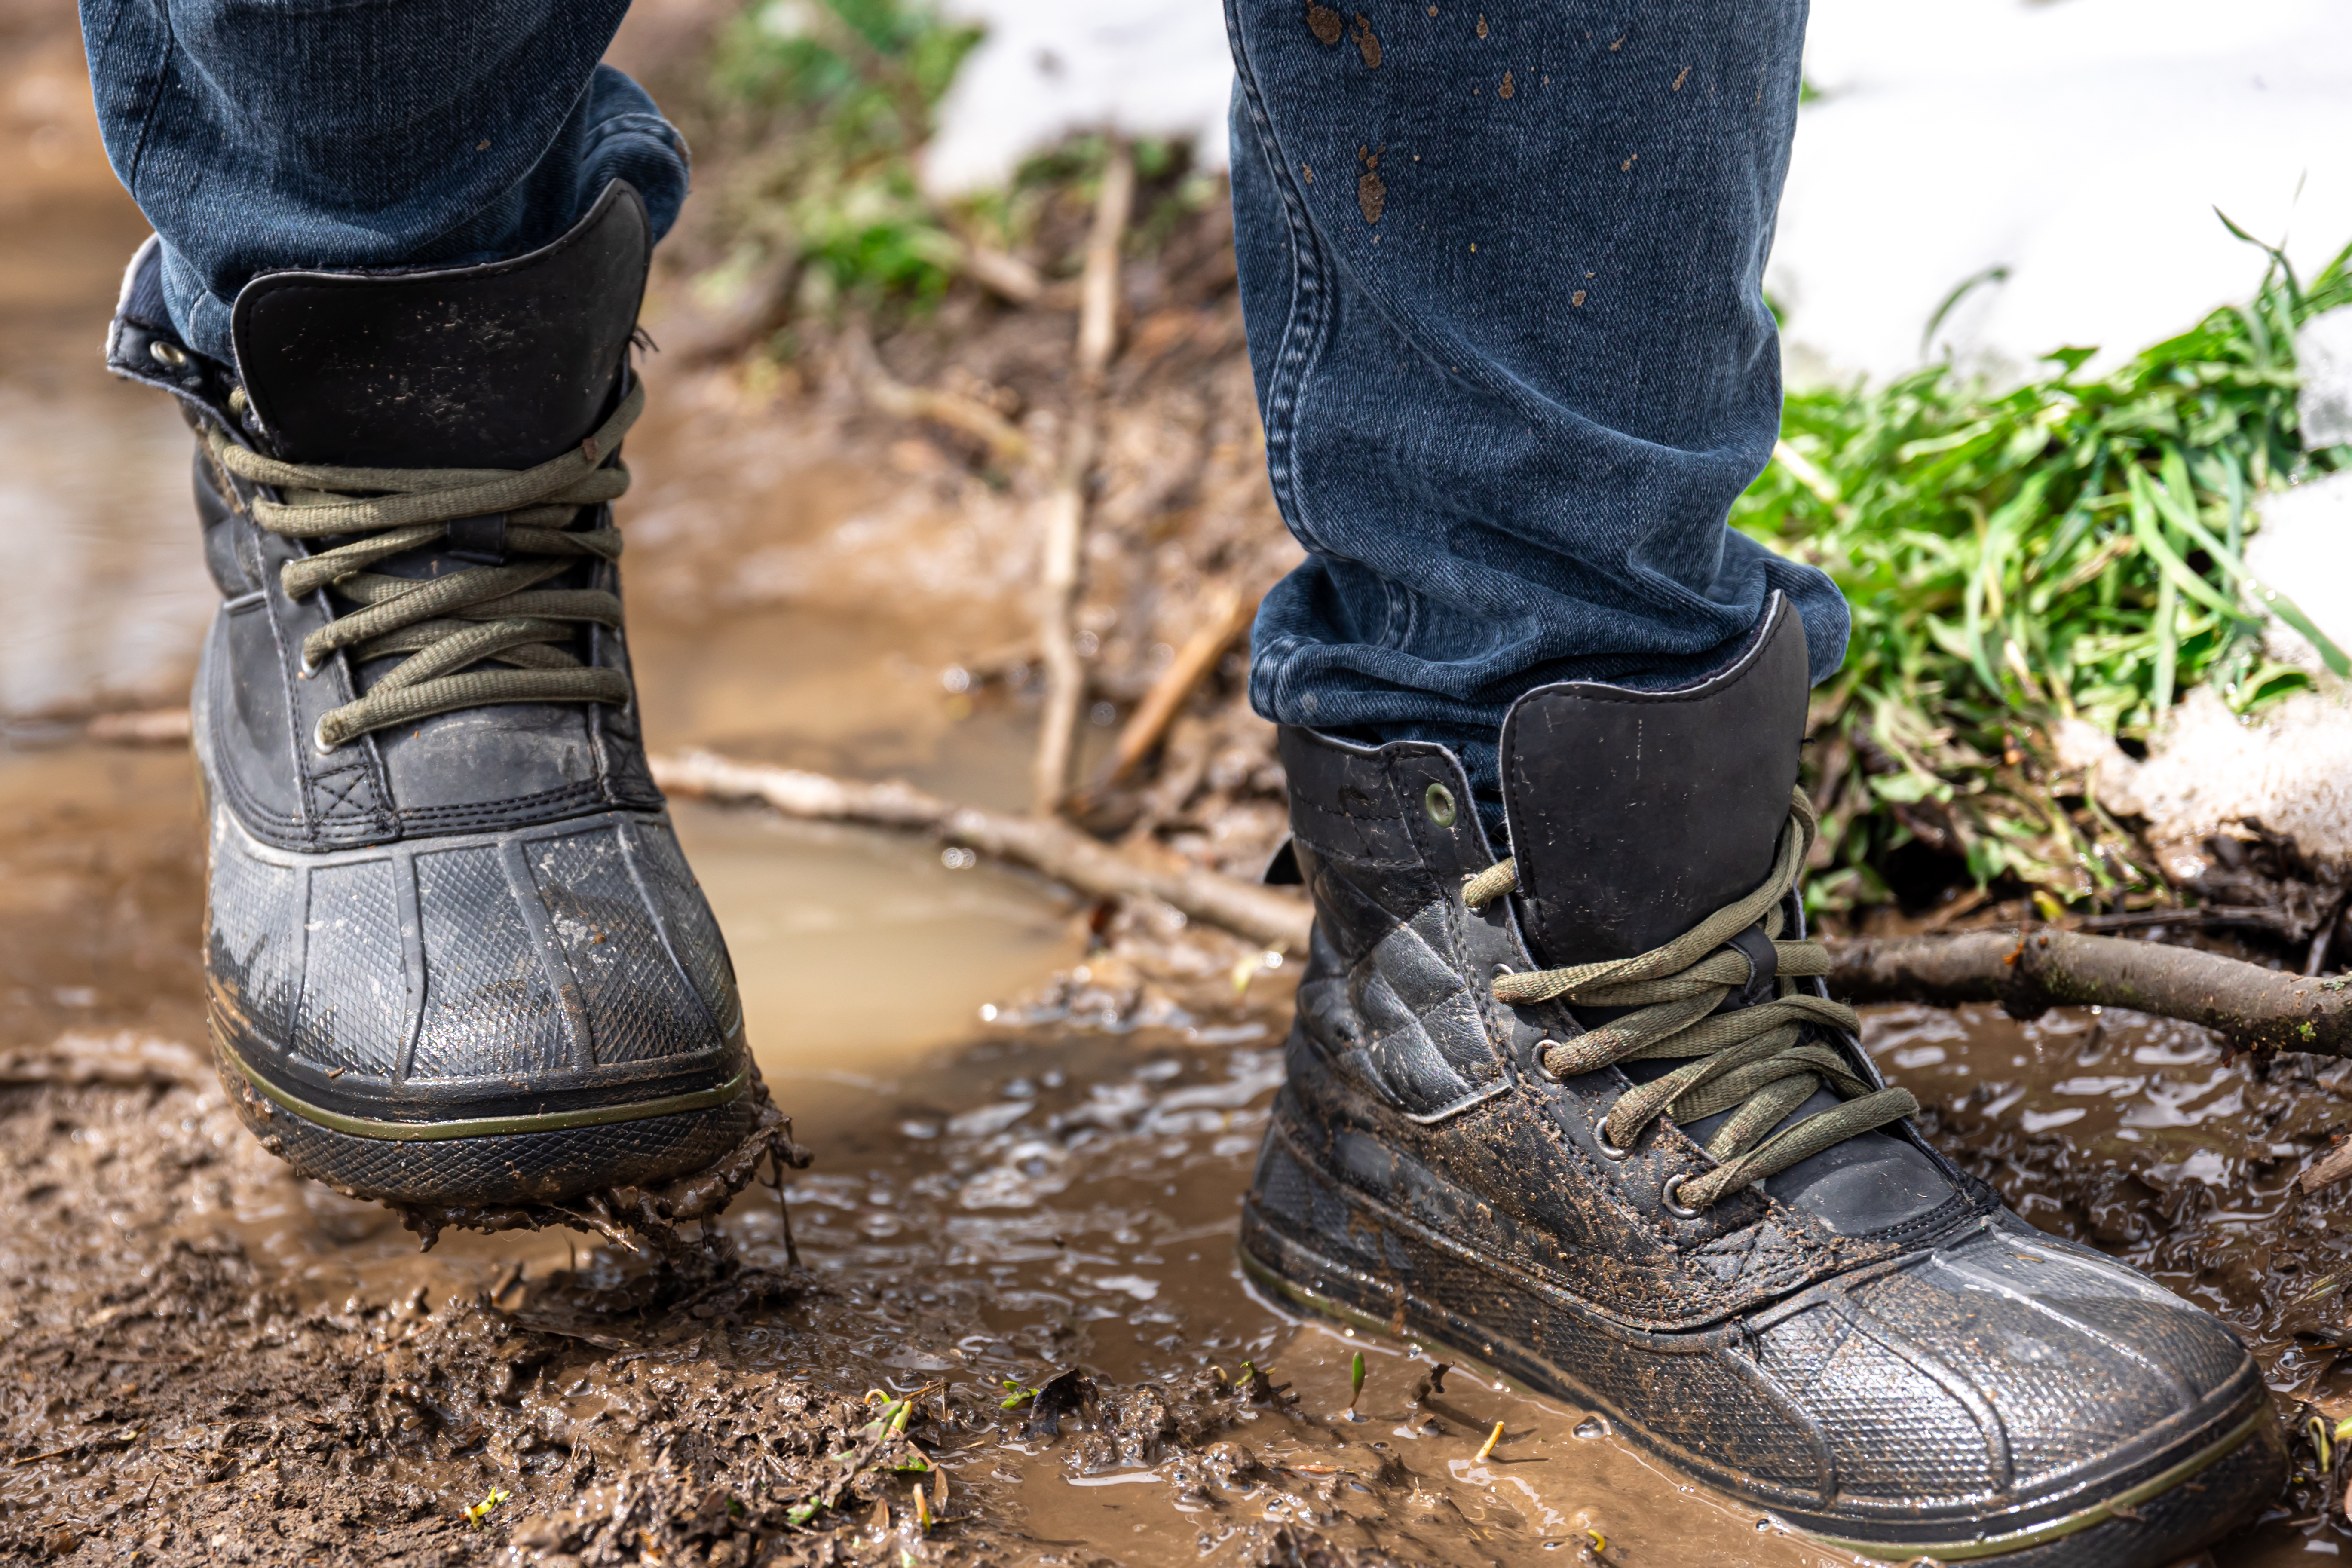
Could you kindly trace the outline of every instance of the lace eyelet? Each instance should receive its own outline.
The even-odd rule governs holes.
[[[1606,1129],[1606,1117],[1595,1123],[1594,1133],[1595,1143],[1601,1153],[1606,1158],[1615,1162],[1621,1162],[1630,1157],[1633,1152],[1631,1146],[1620,1146],[1612,1142]]]
[[[1669,1180],[1661,1191],[1661,1201],[1667,1213],[1679,1219],[1689,1220],[1700,1217],[1701,1211],[1697,1208],[1685,1206],[1679,1201],[1678,1193],[1686,1177],[1678,1175]]]
[[[1534,1048],[1533,1058],[1537,1074],[1547,1082],[1557,1083],[1562,1081],[1560,1077],[1549,1065],[1545,1053],[1559,1046],[1559,1042],[1548,1037],[1538,1041]]]
[[[331,755],[337,746],[327,742],[323,733],[324,714],[314,724],[311,741],[315,752],[321,756]]]

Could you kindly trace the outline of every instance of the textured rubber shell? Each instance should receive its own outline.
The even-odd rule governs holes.
[[[1981,1536],[1937,1541],[1874,1539],[1865,1521],[1838,1529],[1807,1528],[1813,1538],[1860,1556],[1888,1562],[1983,1562],[2002,1568],[2166,1568],[2221,1536],[2275,1494],[2287,1460],[2267,1395],[2257,1386],[2248,1408],[2232,1412],[2218,1431],[2210,1428],[2184,1443],[2158,1478],[2093,1499],[2033,1528],[2008,1531],[1990,1521]],[[1244,1210],[1238,1251],[1244,1273],[1277,1302],[1359,1329],[1443,1347],[1456,1359],[1491,1367],[1543,1394],[1587,1407],[1602,1407],[1572,1382],[1573,1369],[1543,1365],[1429,1299],[1423,1291],[1444,1274],[1441,1267],[1415,1268],[1392,1257],[1377,1273],[1337,1257],[1359,1233],[1396,1245],[1400,1232],[1389,1217],[1355,1203],[1345,1184],[1303,1171],[1322,1188],[1321,1204],[1364,1210],[1348,1223],[1318,1226],[1312,1237],[1296,1233],[1252,1196]],[[1499,1320],[1530,1315],[1496,1303]],[[1506,1290],[1505,1276],[1497,1270],[1489,1294]],[[1727,1497],[1735,1509],[1755,1505]]]

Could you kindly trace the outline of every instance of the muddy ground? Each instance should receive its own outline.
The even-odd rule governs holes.
[[[0,334],[10,543],[39,539],[0,584],[0,1559],[84,1563],[1540,1563],[1790,1566],[1845,1562],[1676,1486],[1591,1418],[1459,1368],[1417,1405],[1426,1352],[1289,1321],[1244,1289],[1231,1256],[1237,1208],[1276,1076],[1290,970],[1153,909],[1092,910],[1042,884],[882,836],[683,808],[680,826],[732,943],[764,1072],[817,1158],[786,1190],[797,1268],[775,1197],[756,1188],[675,1264],[563,1234],[446,1237],[426,1255],[385,1211],[295,1180],[241,1131],[205,1060],[198,949],[203,866],[184,753],[94,743],[88,712],[174,702],[209,602],[184,516],[184,436],[167,409],[97,374],[95,344],[118,265],[142,232],[99,157],[61,0],[0,0]],[[989,473],[953,437],[879,419],[820,364],[796,384],[719,357],[654,365],[655,410],[630,446],[639,488],[625,507],[633,635],[654,741],[916,784],[992,806],[1022,805],[1034,696],[1021,591],[1034,563],[1029,480]],[[1870,1017],[1869,1047],[1927,1105],[1930,1131],[2044,1227],[2092,1240],[2227,1317],[2260,1348],[2286,1415],[2352,1414],[2346,1307],[2352,1226],[2292,1182],[2352,1120],[2341,1063],[2232,1058],[2195,1031],[2115,1014],[2041,1020],[1885,1008]],[[1227,274],[1139,283],[1130,341],[1090,571],[1098,751],[1216,584],[1264,578],[1289,557],[1265,490]],[[1097,823],[1132,848],[1251,868],[1279,830],[1279,777],[1226,669],[1176,730],[1162,770]],[[1024,419],[1048,418],[1069,322],[976,313],[954,358],[937,330],[882,345],[896,374],[970,385]],[[2341,1477],[2303,1486],[2214,1555],[2238,1568],[2338,1552]],[[644,49],[690,42],[691,5],[647,10]],[[1347,1366],[1360,1350],[1370,1373],[1351,1412]]]

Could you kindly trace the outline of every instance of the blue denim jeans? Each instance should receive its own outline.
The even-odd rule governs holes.
[[[164,242],[163,276],[171,320],[192,348],[230,362],[229,309],[238,289],[257,272],[291,268],[349,269],[481,263],[517,256],[561,236],[614,178],[625,178],[644,195],[658,236],[673,224],[688,189],[687,148],[639,86],[599,61],[627,8],[627,0],[79,0],[100,125],[113,168]]]
[[[1309,559],[1268,595],[1255,626],[1251,699],[1266,717],[1376,739],[1417,738],[1454,746],[1490,801],[1499,724],[1510,701],[1535,686],[1571,679],[1667,687],[1721,665],[1780,588],[1802,614],[1816,682],[1843,660],[1847,607],[1827,575],[1769,552],[1726,526],[1728,506],[1769,460],[1781,411],[1777,328],[1760,290],[1797,110],[1806,0],[1674,0],[1632,8],[1601,0],[1441,0],[1336,12],[1317,0],[1226,0],[1239,81],[1233,110],[1234,195],[1243,298],[1276,498]]]
[[[1806,0],[1664,0],[1630,11],[1591,0],[1226,0],[1238,80],[1233,112],[1234,195],[1241,287],[1276,500],[1309,558],[1267,596],[1255,631],[1251,699],[1265,717],[1374,739],[1423,738],[1455,745],[1491,800],[1497,729],[1507,704],[1533,686],[1571,678],[1667,686],[1713,668],[1756,623],[1772,589],[1788,592],[1804,616],[1816,680],[1842,660],[1848,615],[1828,577],[1754,545],[1725,525],[1728,505],[1769,458],[1781,400],[1776,329],[1759,289],[1795,117]],[[227,360],[229,301],[257,271],[469,263],[516,255],[559,236],[612,177],[629,179],[666,230],[688,190],[686,149],[641,89],[598,61],[626,0],[80,0],[98,108],[113,165],[165,241],[168,309],[194,347]]]

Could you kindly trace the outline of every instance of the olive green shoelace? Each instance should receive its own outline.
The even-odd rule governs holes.
[[[248,504],[256,524],[280,535],[305,540],[348,535],[349,542],[283,565],[280,584],[294,600],[324,587],[352,607],[310,635],[301,647],[306,675],[341,648],[357,661],[409,654],[358,699],[322,715],[313,740],[327,751],[361,735],[445,712],[497,702],[627,702],[629,683],[620,670],[586,665],[567,647],[583,622],[619,628],[623,613],[617,595],[602,590],[540,588],[584,556],[617,561],[623,546],[617,529],[570,530],[582,510],[615,500],[629,488],[627,469],[608,458],[645,406],[639,383],[599,429],[579,447],[531,468],[375,468],[286,463],[237,446],[215,426],[205,433],[211,456],[228,473],[277,490],[279,500],[256,494]],[[366,571],[374,563],[446,537],[453,521],[505,513],[505,565],[478,566],[416,580]]]
[[[1798,990],[1797,980],[1829,973],[1829,954],[1820,942],[1781,940],[1784,898],[1795,887],[1817,832],[1817,815],[1801,790],[1795,790],[1771,874],[1756,890],[1713,914],[1675,940],[1632,958],[1499,976],[1493,994],[1507,1005],[1552,1001],[1637,1010],[1567,1041],[1543,1044],[1544,1071],[1561,1079],[1637,1059],[1679,1059],[1685,1064],[1619,1097],[1600,1129],[1606,1143],[1627,1150],[1662,1113],[1684,1124],[1732,1110],[1706,1147],[1717,1165],[1668,1189],[1670,1205],[1696,1211],[1842,1141],[1901,1120],[1918,1109],[1910,1091],[1869,1083],[1830,1043],[1803,1040],[1809,1025],[1858,1035],[1860,1020],[1851,1008]],[[1778,974],[1774,999],[1717,1015],[1722,997],[1748,984],[1749,962],[1724,943],[1760,921],[1776,952]],[[1515,859],[1507,859],[1465,882],[1464,902],[1474,909],[1518,888]],[[1810,1115],[1773,1136],[1765,1135],[1825,1083],[1845,1099],[1839,1106]]]

